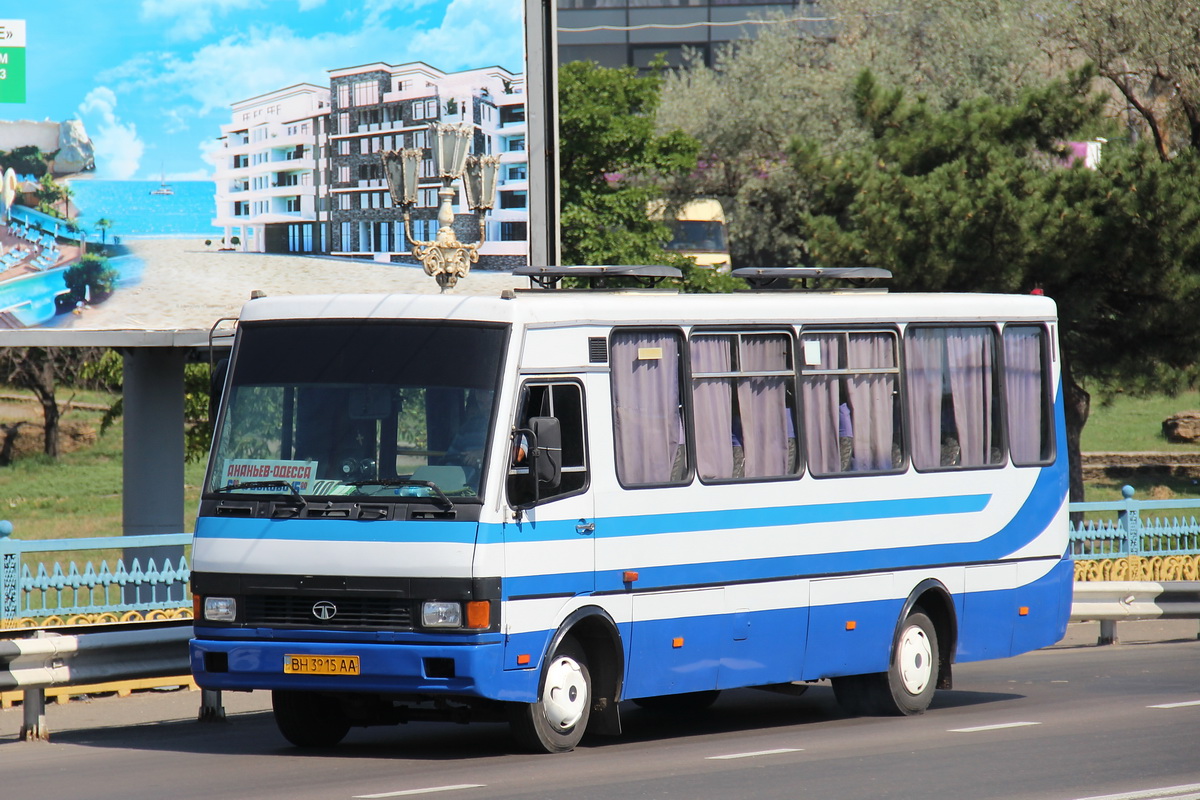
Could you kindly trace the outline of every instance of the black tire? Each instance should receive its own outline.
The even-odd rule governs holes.
[[[853,716],[869,715],[873,713],[875,689],[872,685],[879,677],[872,674],[835,677],[830,680],[838,706],[848,715]]]
[[[351,726],[336,699],[318,693],[275,690],[272,694],[272,705],[276,724],[284,738],[295,746],[305,748],[331,747],[343,740]]]
[[[867,715],[888,716],[922,714],[929,706],[936,690],[940,656],[936,630],[928,616],[918,607],[912,610],[900,627],[893,643],[891,663],[887,672],[833,678],[831,682],[839,706],[851,716]]]
[[[584,651],[573,637],[567,636],[561,640],[552,657],[547,660],[542,672],[538,701],[530,704],[515,703],[510,706],[510,726],[517,741],[524,749],[539,753],[558,753],[570,751],[579,743],[586,729],[590,716],[593,694],[591,680]]]
[[[720,690],[709,690],[678,694],[634,699],[633,703],[641,708],[658,713],[671,714],[692,714],[701,712],[709,708],[718,698],[720,694]]]

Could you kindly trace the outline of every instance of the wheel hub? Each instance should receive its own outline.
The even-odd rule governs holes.
[[[543,693],[543,705],[547,720],[556,730],[567,731],[574,727],[583,716],[587,702],[585,684],[582,670],[575,660],[567,656],[559,656],[548,666]]]
[[[923,629],[913,624],[904,631],[898,643],[897,661],[901,680],[906,691],[913,695],[919,695],[925,690],[932,678],[934,669],[931,644]]]

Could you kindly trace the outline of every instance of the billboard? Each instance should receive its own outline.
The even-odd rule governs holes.
[[[476,250],[470,276],[449,291],[476,292],[523,284],[508,273],[528,260],[529,216],[523,0],[395,0],[359,4],[317,0],[205,3],[60,1],[12,8],[0,28],[0,329],[169,330],[206,329],[221,317],[234,316],[253,290],[273,294],[442,290],[412,255],[414,241],[433,242],[444,227]],[[434,160],[438,126],[470,129],[470,151],[498,165],[497,194],[480,222],[458,180],[443,179]],[[412,150],[419,176],[415,201],[402,207],[393,201],[381,153]]]

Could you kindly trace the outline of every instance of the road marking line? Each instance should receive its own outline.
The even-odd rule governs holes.
[[[706,760],[728,760],[761,756],[798,752],[802,752],[803,748],[783,748],[777,749],[715,756],[706,757]]]
[[[1200,700],[1191,701],[1163,704],[1147,706],[1148,708],[1165,709],[1169,709],[1194,706],[1200,706]]]
[[[1020,727],[1041,725],[1037,722],[1021,721],[1023,722],[1013,722],[973,727],[957,729],[949,729],[948,732],[960,732],[965,733],[980,732]]]
[[[1200,796],[1200,783],[1135,791],[1126,793],[1097,796],[1085,798],[1078,798],[1078,800],[1147,800],[1151,798],[1172,798],[1172,800],[1189,800]]]
[[[449,785],[445,786],[406,790],[393,792],[374,794],[354,796],[354,800],[378,800],[381,798],[387,798],[418,795],[430,793],[444,792],[464,789],[483,788],[487,785],[479,784],[464,784],[460,785]]]

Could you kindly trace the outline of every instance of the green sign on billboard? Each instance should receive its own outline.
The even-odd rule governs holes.
[[[24,103],[26,99],[26,65],[25,20],[0,20],[0,103]]]

